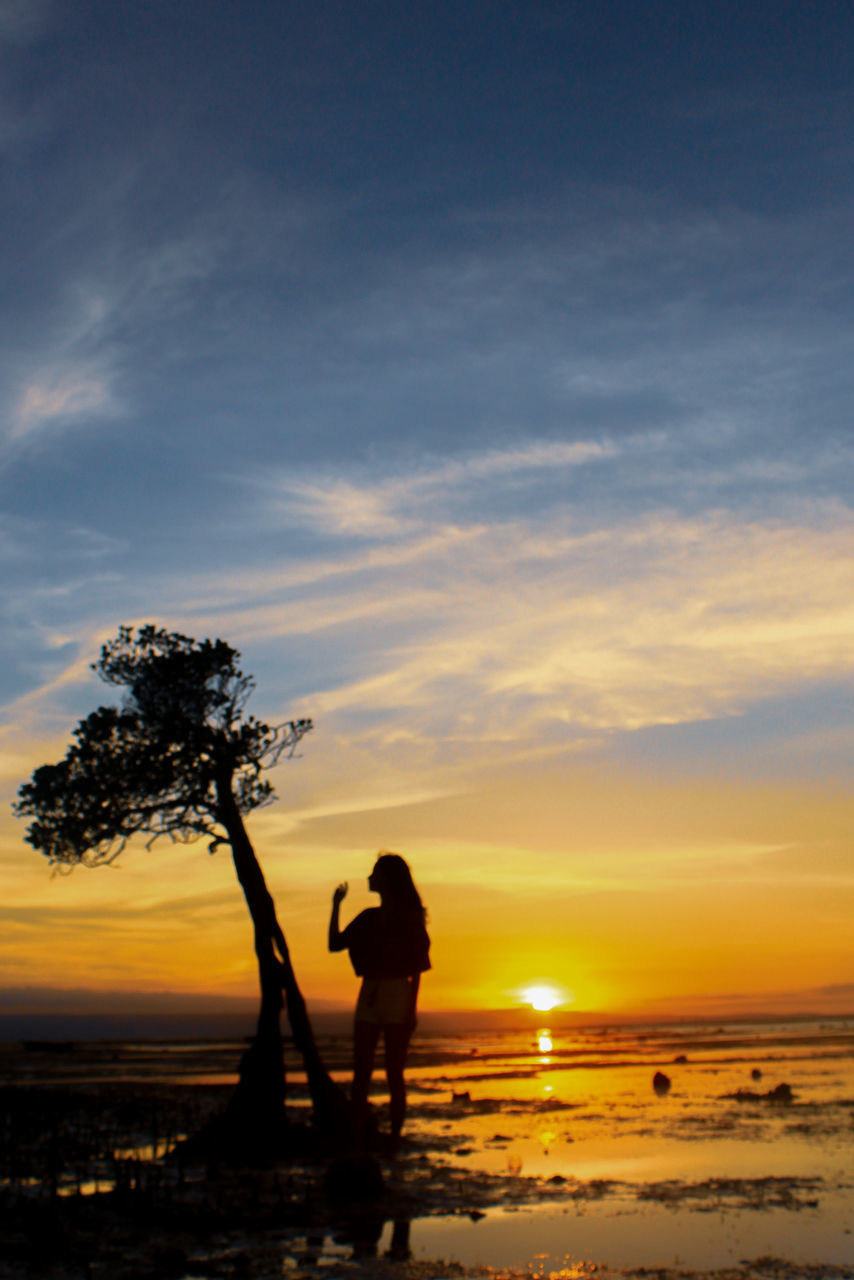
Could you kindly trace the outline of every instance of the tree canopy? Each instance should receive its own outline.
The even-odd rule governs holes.
[[[246,704],[255,682],[239,668],[240,653],[221,639],[199,641],[149,625],[136,629],[122,626],[114,639],[104,645],[93,668],[104,681],[125,691],[120,706],[101,706],[78,724],[66,757],[57,764],[41,766],[20,790],[15,812],[33,818],[25,839],[57,866],[100,865],[114,861],[131,837],[138,834],[187,841],[209,835],[213,847],[224,839],[222,795],[232,796],[242,816],[275,797],[271,783],[260,775],[285,753],[291,753],[313,724],[306,718],[271,726],[246,713]]]

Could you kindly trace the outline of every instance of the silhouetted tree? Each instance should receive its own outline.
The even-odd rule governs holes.
[[[138,628],[121,627],[116,638],[104,645],[94,669],[104,681],[125,690],[121,707],[101,706],[76,726],[73,743],[62,762],[40,767],[20,790],[15,812],[33,819],[25,838],[56,867],[99,866],[113,862],[133,835],[148,834],[149,846],[162,835],[181,842],[210,836],[211,848],[228,843],[253,923],[261,993],[256,1036],[241,1063],[240,1082],[218,1129],[223,1142],[248,1150],[281,1148],[288,1136],[284,1105],[285,1081],[280,1025],[283,990],[294,1041],[305,1062],[316,1128],[329,1139],[343,1138],[347,1129],[346,1101],[321,1062],[272,899],[244,824],[244,815],[274,799],[273,787],[261,773],[293,750],[313,726],[306,718],[270,727],[244,710],[255,681],[239,669],[239,653],[222,640],[196,640],[149,625]]]

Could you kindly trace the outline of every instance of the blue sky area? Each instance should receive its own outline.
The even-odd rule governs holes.
[[[853,17],[844,6],[800,3],[301,4],[281,3],[7,3],[0,8],[4,275],[0,369],[5,596],[2,683],[10,700],[62,670],[88,627],[155,613],[165,618],[201,572],[212,600],[218,575],[229,593],[243,576],[394,541],[407,521],[424,530],[486,522],[591,531],[665,512],[677,519],[802,520],[812,529],[849,516]],[[306,685],[302,656],[281,655],[296,694]],[[550,459],[548,447],[579,445],[578,464]],[[329,511],[345,493],[372,511]],[[512,457],[543,449],[542,461],[514,470]]]

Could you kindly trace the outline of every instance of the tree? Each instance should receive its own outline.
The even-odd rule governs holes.
[[[62,762],[38,768],[19,792],[16,814],[33,818],[25,838],[57,868],[104,866],[114,861],[134,835],[149,835],[148,847],[163,835],[180,842],[209,836],[212,849],[227,843],[253,923],[261,996],[256,1035],[240,1066],[240,1081],[218,1129],[224,1143],[247,1150],[281,1148],[288,1138],[280,1018],[284,995],[294,1041],[304,1060],[312,1099],[314,1127],[333,1142],[346,1134],[346,1101],[321,1063],[274,903],[244,824],[244,815],[274,799],[273,788],[262,772],[291,753],[313,726],[306,718],[271,727],[245,712],[255,681],[239,669],[239,653],[222,640],[197,640],[148,625],[139,628],[121,627],[116,638],[104,645],[93,668],[104,681],[125,691],[122,706],[100,706],[74,729],[74,741]]]

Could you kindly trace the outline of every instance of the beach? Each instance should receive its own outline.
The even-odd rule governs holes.
[[[2,1166],[3,1243],[2,1280],[27,1274],[48,1276],[301,1277],[372,1274],[586,1277],[591,1276],[854,1277],[854,1182],[850,1173],[854,1128],[854,1019],[578,1027],[543,1016],[537,1026],[416,1033],[408,1069],[410,1107],[403,1150],[380,1161],[384,1186],[374,1195],[343,1197],[329,1180],[329,1162],[313,1158],[251,1171],[197,1166],[175,1160],[176,1144],[224,1104],[235,1079],[241,1044],[233,1041],[11,1043],[0,1046],[4,1123]],[[320,1049],[335,1078],[347,1082],[349,1049],[347,1034],[321,1036]],[[289,1053],[289,1110],[296,1120],[308,1118],[305,1081]],[[373,1099],[384,1122],[383,1079],[378,1075]],[[45,1238],[45,1223],[59,1234],[56,1249]]]

